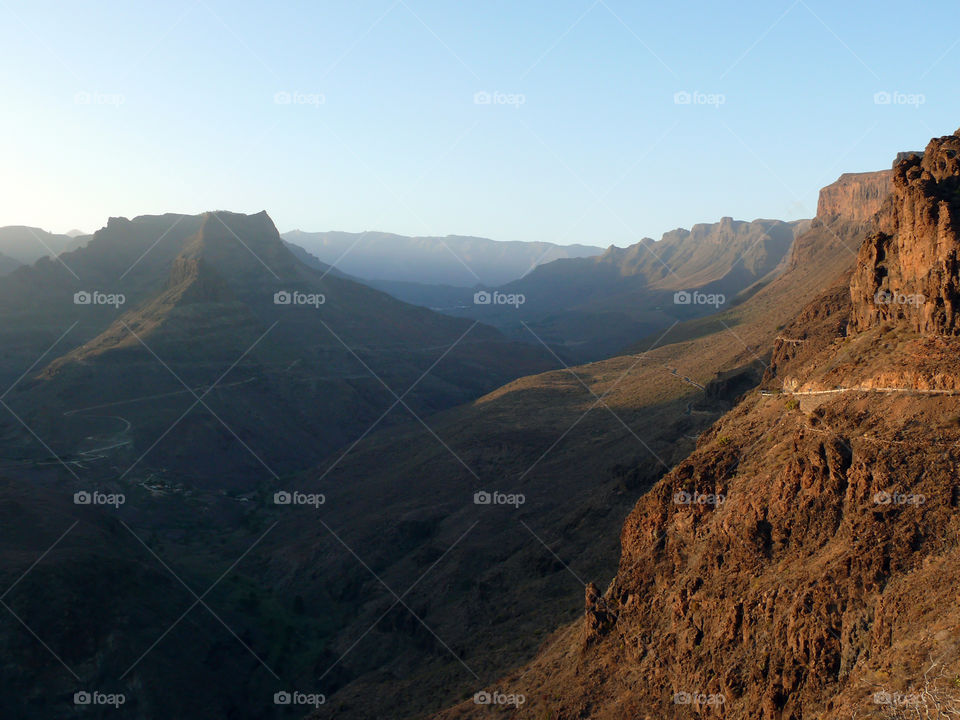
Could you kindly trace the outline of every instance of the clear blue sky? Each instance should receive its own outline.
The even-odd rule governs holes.
[[[269,212],[281,230],[378,229],[407,234],[476,234],[504,240],[545,240],[620,245],[723,216],[796,218],[814,215],[818,188],[845,172],[887,168],[897,150],[922,148],[930,136],[950,133],[960,125],[956,72],[960,51],[954,3],[838,3],[834,0],[748,0],[740,3],[565,0],[359,0],[258,3],[218,0],[146,2],[64,2],[60,0],[0,0],[0,198],[0,224],[32,224],[56,231],[98,229],[109,216],[222,209]],[[699,92],[688,105],[675,103],[675,92]],[[501,93],[488,104],[474,103],[475,92]],[[901,92],[888,104],[876,104],[874,94]]]

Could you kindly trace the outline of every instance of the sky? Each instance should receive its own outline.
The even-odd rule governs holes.
[[[960,50],[954,3],[841,3],[819,0],[747,0],[737,3],[612,0],[351,0],[261,3],[215,0],[88,2],[0,0],[0,225],[27,224],[58,232],[101,228],[109,217],[222,209],[240,212],[268,211],[280,230],[379,230],[412,235],[476,235],[490,238],[620,246],[719,217],[793,219],[814,216],[818,189],[845,173],[888,168],[897,150],[922,149],[931,136],[949,134],[960,126],[960,99],[955,79]]]

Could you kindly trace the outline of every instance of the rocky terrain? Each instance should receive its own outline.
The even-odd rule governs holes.
[[[922,156],[900,158],[894,170],[894,193],[874,219],[882,230],[865,241],[852,272],[829,283],[779,332],[762,385],[700,437],[696,449],[640,500],[624,524],[619,570],[606,590],[587,587],[585,616],[550,636],[533,662],[487,688],[493,698],[525,697],[524,705],[505,708],[516,718],[758,718],[949,717],[958,707],[960,613],[954,608],[960,558],[957,475],[960,416],[954,310],[945,300],[958,275],[949,261],[959,249],[949,223],[957,172],[952,161],[957,136],[934,139]],[[893,293],[935,291],[915,315],[877,312],[873,296],[878,263],[888,263],[883,288]],[[437,716],[444,718],[487,717],[491,709],[470,700]]]
[[[851,287],[855,303],[851,324],[854,329],[864,330],[890,320],[904,320],[917,331],[941,334],[959,334],[956,319],[960,289],[957,284],[958,270],[957,248],[960,223],[960,136],[933,139],[922,154],[912,154],[899,160],[894,168],[893,195],[883,210],[877,230],[861,248],[858,266]]]

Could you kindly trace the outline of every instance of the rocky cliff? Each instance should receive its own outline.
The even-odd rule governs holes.
[[[817,214],[818,218],[825,219],[835,216],[842,216],[855,221],[867,221],[878,211],[891,189],[892,172],[888,170],[873,172],[845,173],[835,182],[823,188],[819,195]]]
[[[922,155],[912,154],[899,160],[894,168],[893,194],[881,211],[878,230],[862,245],[851,287],[853,305],[852,328],[861,331],[885,322],[902,322],[916,331],[952,335],[960,334],[957,312],[960,307],[960,269],[957,256],[960,243],[960,133],[932,139]]]

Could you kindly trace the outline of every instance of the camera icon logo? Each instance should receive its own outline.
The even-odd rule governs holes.
[[[474,294],[474,303],[477,305],[487,305],[491,304],[492,298],[491,292],[483,291],[479,291]]]
[[[81,305],[87,305],[91,304],[92,300],[92,294],[86,291],[80,291],[75,293],[73,298],[74,304]]]
[[[878,105],[887,105],[891,104],[892,97],[890,93],[886,91],[879,91],[874,94],[874,103]]]
[[[277,705],[290,705],[292,702],[292,697],[290,693],[286,691],[279,691],[274,694],[274,703]]]
[[[287,105],[291,104],[292,100],[291,92],[284,91],[280,91],[274,94],[274,103],[280,105]]]
[[[691,294],[689,292],[681,290],[674,293],[674,304],[681,305],[687,305],[691,304],[692,298]]]
[[[75,705],[89,705],[92,701],[92,697],[90,693],[85,691],[81,691],[74,693],[73,697]]]
[[[493,700],[492,696],[489,692],[485,691],[481,691],[474,694],[474,703],[480,705],[487,705],[491,704]]]
[[[481,105],[489,105],[492,101],[492,97],[490,93],[486,91],[479,91],[474,94],[474,104]]]
[[[287,505],[291,504],[292,500],[292,493],[285,491],[279,491],[274,494],[274,503],[278,505]]]
[[[481,505],[488,505],[492,503],[492,496],[490,492],[484,491],[478,491],[473,495],[474,504]]]
[[[91,504],[92,500],[91,494],[87,491],[77,491],[73,496],[74,503],[80,505],[87,505]]]
[[[273,300],[275,305],[287,305],[291,304],[292,300],[292,296],[290,292],[286,291],[279,291],[274,294]]]
[[[675,104],[682,105],[686,105],[691,104],[692,100],[691,92],[685,91],[679,91],[674,93],[673,99]]]

